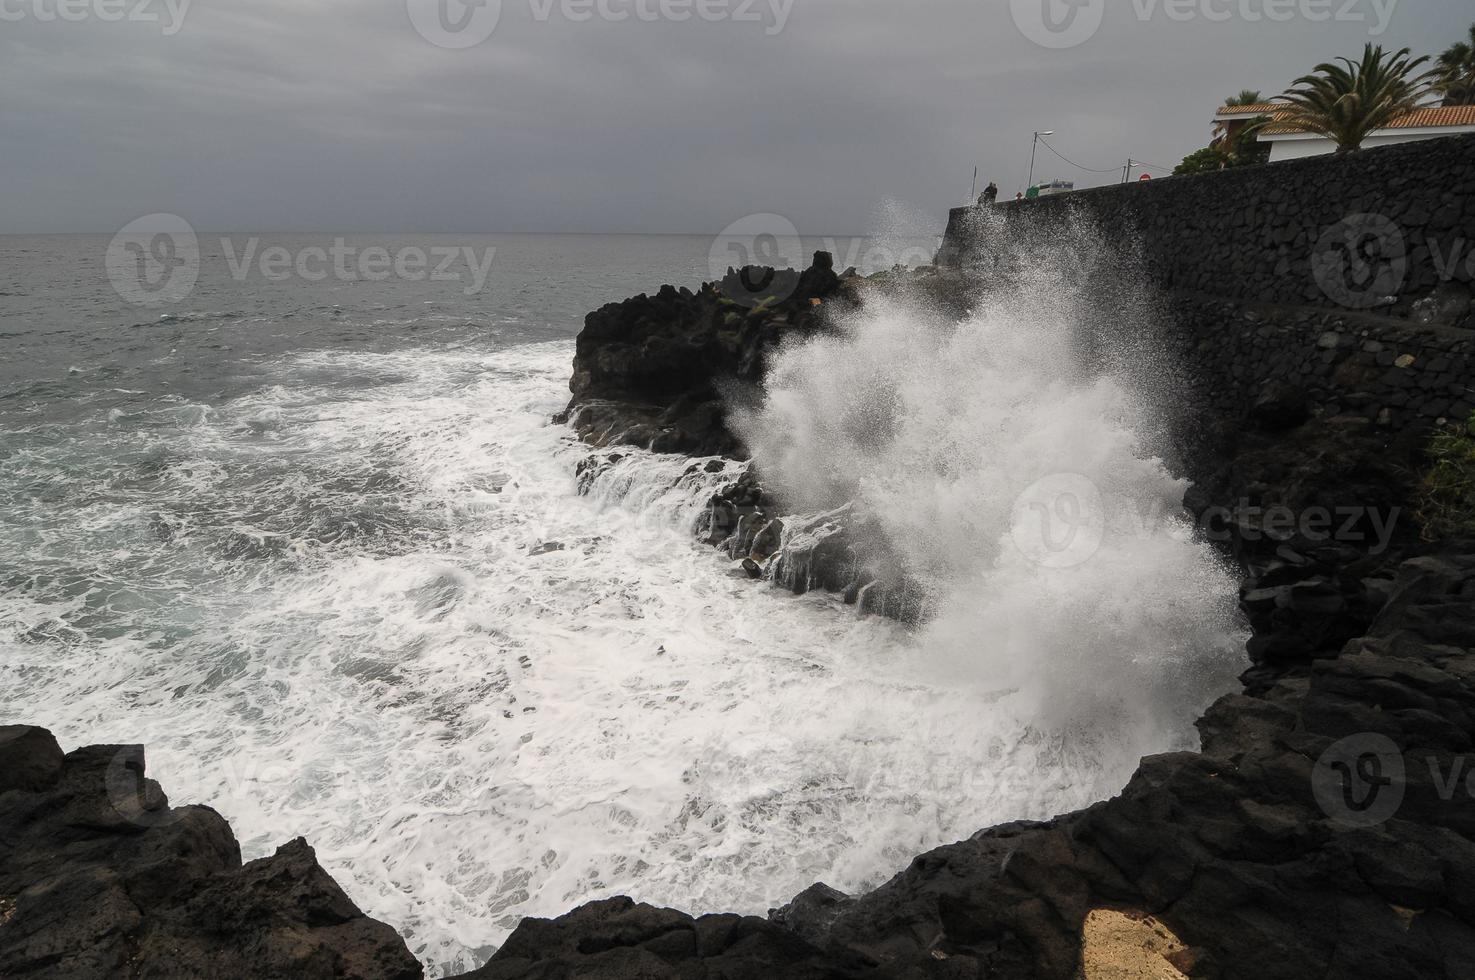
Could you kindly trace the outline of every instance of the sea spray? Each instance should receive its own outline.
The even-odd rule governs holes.
[[[862,311],[841,320],[834,331],[782,349],[773,363],[761,408],[734,411],[764,479],[797,511],[815,512],[852,501],[912,577],[930,594],[932,614],[916,651],[918,675],[960,682],[1002,698],[989,710],[1013,717],[1021,729],[1086,745],[1116,745],[1118,766],[1145,752],[1193,746],[1192,720],[1231,687],[1244,662],[1234,577],[1181,515],[1186,482],[1173,476],[1158,454],[1172,428],[1173,372],[1151,340],[1157,310],[1140,277],[1092,229],[1073,218],[1050,229],[991,228],[974,268],[977,305],[960,320],[911,295],[872,296]]]

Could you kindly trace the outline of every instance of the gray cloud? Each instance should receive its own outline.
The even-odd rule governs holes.
[[[1057,51],[1031,43],[1017,27],[1008,0],[796,0],[781,33],[766,22],[571,21],[557,13],[540,22],[530,0],[504,0],[494,35],[460,52],[431,45],[413,28],[403,0],[195,0],[176,35],[147,22],[37,21],[35,3],[54,8],[58,0],[0,0],[0,11],[25,17],[0,22],[1,232],[111,231],[150,211],[176,212],[200,229],[296,231],[625,231],[714,233],[744,213],[777,211],[811,236],[860,232],[880,201],[894,199],[938,219],[965,197],[973,165],[1010,195],[1024,184],[1033,129],[1055,129],[1054,146],[1082,165],[1111,169],[1130,157],[1170,166],[1207,140],[1211,113],[1221,98],[1247,86],[1275,94],[1321,59],[1359,51],[1373,23],[1246,20],[1267,0],[1208,0],[1170,15],[1165,0],[1110,0],[1100,29],[1081,45]],[[1435,54],[1464,33],[1473,15],[1467,2],[1400,0],[1377,42]],[[1079,173],[1041,149],[1038,175],[1072,177],[1082,186],[1116,179]],[[1360,0],[1354,8],[1373,19],[1384,0]],[[1232,13],[1220,23],[1201,11]]]

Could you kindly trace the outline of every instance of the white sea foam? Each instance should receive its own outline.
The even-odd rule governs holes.
[[[1228,584],[1199,548],[1176,532],[1107,535],[1100,561],[1055,576],[1023,563],[1003,546],[1018,489],[1042,474],[1069,467],[1126,494],[1169,499],[1182,489],[1135,450],[1127,396],[1107,383],[1055,382],[1048,336],[1011,344],[987,319],[931,340],[898,308],[876,316],[849,338],[786,358],[770,411],[798,426],[794,446],[764,446],[765,460],[800,483],[797,450],[860,475],[869,504],[892,507],[895,538],[955,603],[921,636],[818,595],[796,598],[748,580],[688,534],[717,478],[688,460],[629,451],[581,498],[573,470],[586,451],[546,420],[564,401],[571,344],[533,345],[490,354],[462,350],[280,356],[255,392],[196,412],[193,405],[127,413],[86,430],[94,473],[64,454],[77,448],[29,449],[7,461],[36,496],[9,499],[4,546],[30,557],[28,578],[0,589],[0,715],[51,726],[66,743],[145,741],[151,770],[177,803],[207,802],[230,819],[249,859],[301,834],[361,907],[405,931],[412,949],[438,973],[479,964],[522,915],[555,915],[580,902],[617,893],[689,910],[763,912],[819,878],[850,891],[880,883],[920,851],[1001,820],[1048,817],[1115,793],[1143,749],[1186,742],[1185,707],[1163,704],[1174,691],[1195,703],[1216,691]],[[872,461],[803,418],[871,376],[887,379],[895,438]],[[1116,692],[1141,684],[1165,688],[1127,702],[1143,733],[1079,711],[1073,728],[1016,691],[1073,692],[1075,675]],[[59,518],[44,495],[65,481],[69,509]],[[835,387],[817,377],[828,355]]]
[[[545,420],[562,403],[570,345],[553,343],[494,354],[305,355],[283,358],[270,385],[169,430],[101,428],[115,452],[104,494],[57,527],[37,505],[31,550],[38,576],[86,562],[91,571],[43,604],[14,589],[0,595],[3,715],[51,725],[65,742],[145,741],[152,771],[178,802],[207,802],[229,817],[250,858],[302,834],[365,910],[405,929],[414,951],[441,971],[481,960],[523,914],[556,914],[583,900],[620,893],[698,911],[763,911],[819,878],[853,890],[886,878],[918,851],[1006,817],[1049,815],[1109,793],[1121,773],[1071,759],[1055,743],[989,720],[989,706],[964,688],[920,682],[901,666],[912,640],[904,630],[814,595],[798,600],[749,581],[688,535],[715,476],[683,477],[692,461],[630,451],[585,498],[574,495],[573,468],[585,452]],[[388,379],[366,388],[325,383],[344,376]],[[343,533],[344,513],[363,526]]]

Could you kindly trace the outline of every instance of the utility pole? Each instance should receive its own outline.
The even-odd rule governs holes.
[[[973,170],[973,177],[972,188],[970,192],[969,203],[971,205],[977,200],[976,190],[976,186],[978,171],[977,165]]]
[[[1034,133],[1029,174],[1028,186],[1033,187],[1033,174],[1035,166],[1037,148],[1040,137],[1054,135],[1056,131],[1036,131]]]

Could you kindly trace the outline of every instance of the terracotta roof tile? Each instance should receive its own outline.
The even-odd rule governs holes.
[[[1273,115],[1286,109],[1284,103],[1267,102],[1240,106],[1224,106],[1218,109],[1215,117],[1230,116],[1244,116]]]
[[[1440,128],[1455,127],[1475,127],[1475,106],[1451,106],[1449,107],[1428,107],[1420,109],[1393,121],[1384,129]],[[1288,135],[1305,132],[1304,127],[1282,124],[1267,126],[1260,135]],[[1282,114],[1276,114],[1279,119]]]
[[[1392,123],[1388,128],[1409,128],[1463,126],[1475,125],[1475,104],[1464,106],[1432,107],[1418,110]]]

